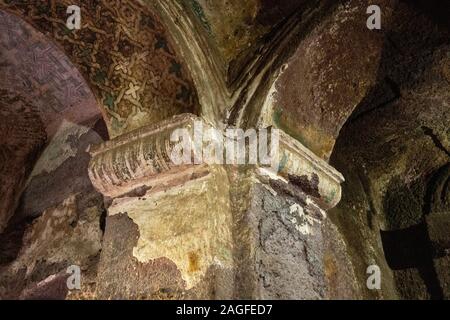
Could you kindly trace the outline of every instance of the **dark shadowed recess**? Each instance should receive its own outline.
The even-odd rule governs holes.
[[[392,24],[386,33],[382,56],[378,69],[377,82],[342,128],[330,160],[331,164],[344,174],[346,181],[343,185],[343,195],[341,203],[329,214],[346,239],[357,274],[364,282],[366,267],[374,263],[380,266],[383,277],[381,294],[367,291],[363,295],[372,298],[376,297],[414,299],[449,299],[450,293],[447,284],[450,280],[450,232],[439,226],[447,226],[450,221],[450,190],[449,186],[450,146],[450,115],[448,111],[449,91],[448,63],[449,37],[448,1],[400,1],[394,11]]]

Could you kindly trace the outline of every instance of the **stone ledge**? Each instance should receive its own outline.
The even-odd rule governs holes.
[[[193,134],[195,121],[202,121],[205,130],[211,127],[200,118],[191,114],[182,114],[154,125],[143,127],[97,146],[92,147],[90,151],[92,158],[89,169],[89,175],[95,187],[106,196],[113,197],[121,196],[143,187],[150,188],[157,186],[172,186],[181,181],[192,179],[208,170],[209,165],[205,164],[200,165],[188,164],[175,165],[170,159],[170,155],[177,143],[170,141],[170,136],[175,129],[187,129],[189,133]],[[341,189],[340,184],[344,181],[344,177],[326,162],[318,157],[299,142],[280,130],[278,172],[272,172],[267,168],[261,167],[257,169],[259,175],[266,175],[287,181],[298,185],[307,194],[324,210],[334,207],[339,201],[341,196]]]
[[[190,165],[176,165],[171,162],[169,155],[175,144],[170,142],[170,134],[177,128],[192,128],[194,121],[200,119],[191,114],[183,114],[150,126],[143,127],[97,146],[91,147],[90,152],[92,157],[89,167],[89,176],[94,186],[106,196],[115,197],[123,195],[142,187],[151,187],[155,185],[169,185],[179,177],[185,175],[195,176],[196,172],[203,169]]]
[[[317,156],[298,141],[280,130],[280,163],[278,175],[286,179],[290,182],[296,183],[300,182],[310,184],[303,191],[311,196],[325,210],[332,208],[341,200],[341,189],[340,184],[345,181],[344,176],[325,161]]]

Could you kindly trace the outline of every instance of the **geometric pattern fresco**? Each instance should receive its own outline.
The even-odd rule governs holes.
[[[188,112],[197,113],[197,100],[195,90],[186,68],[176,55],[164,28],[158,18],[146,7],[133,0],[85,0],[81,1],[67,0],[32,0],[28,1],[10,0],[0,0],[0,8],[21,17],[56,43],[78,69],[89,85],[102,109],[111,138],[150,123],[154,123],[179,113]],[[53,64],[63,75],[68,66],[51,56],[44,57],[46,48],[36,46],[41,58],[28,66],[34,70],[39,83],[45,86],[48,81],[74,81],[63,77],[58,78],[58,73],[49,74],[46,70]],[[1,48],[17,53],[21,48],[14,48],[15,37],[27,37],[17,25],[3,22],[0,26],[0,32],[6,36],[8,45]],[[66,11],[69,5],[78,5],[81,9],[81,30],[69,30],[66,26],[68,15]],[[74,84],[64,85],[64,91],[48,95],[47,99],[65,99],[74,93],[83,96],[76,78]],[[22,84],[27,86],[27,80]],[[5,17],[3,13],[1,20]]]

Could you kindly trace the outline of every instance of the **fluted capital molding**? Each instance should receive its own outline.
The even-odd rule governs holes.
[[[151,188],[157,186],[167,186],[173,184],[182,177],[194,176],[198,172],[203,170],[203,166],[185,165],[175,165],[169,158],[175,144],[170,141],[171,132],[179,128],[186,128],[191,130],[194,122],[200,118],[190,114],[182,114],[154,125],[146,126],[91,148],[90,153],[92,157],[89,168],[89,176],[94,186],[104,195],[112,198],[126,194],[142,188]]]
[[[278,175],[290,181],[295,180],[301,180],[310,184],[305,190],[323,209],[327,210],[337,205],[341,198],[341,183],[345,181],[343,175],[330,165],[311,151],[298,141],[281,131],[280,138],[279,168]]]
[[[205,174],[208,170],[208,165],[181,164],[177,165],[172,162],[170,156],[176,144],[169,139],[175,129],[187,129],[189,133],[193,134],[195,121],[202,121],[204,130],[211,127],[200,118],[191,114],[182,114],[154,125],[143,127],[97,146],[93,146],[90,151],[92,158],[89,170],[91,180],[96,188],[105,195],[112,198],[130,193],[141,188],[155,188],[168,187]],[[340,185],[344,180],[343,176],[336,170],[296,140],[280,130],[278,160],[278,172],[262,167],[255,168],[259,175],[266,175],[274,178],[300,182],[300,186],[321,208],[326,210],[333,207],[339,202],[341,195],[341,189]]]

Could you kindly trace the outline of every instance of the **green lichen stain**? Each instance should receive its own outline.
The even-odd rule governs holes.
[[[279,172],[283,170],[284,169],[286,165],[288,160],[288,157],[284,152],[283,155],[279,165],[278,170]]]
[[[190,2],[192,9],[195,14],[199,19],[203,26],[210,35],[212,35],[212,32],[211,27],[208,22],[202,7],[201,6],[196,0],[191,0]]]
[[[62,28],[62,32],[63,36],[69,35],[74,31],[68,28],[66,27],[68,26],[63,26]]]
[[[167,41],[165,38],[159,35],[156,36],[157,40],[155,44],[155,49],[162,49],[169,53],[171,53],[170,52]]]
[[[41,3],[37,5],[37,10],[38,14],[42,15],[49,14],[51,10],[49,6],[43,3]]]
[[[105,72],[101,70],[99,71],[97,71],[94,77],[94,81],[98,83],[104,84],[107,77],[107,76],[106,72]]]
[[[272,119],[275,126],[282,130],[289,135],[299,141],[304,145],[307,146],[307,145],[301,135],[296,132],[295,131],[290,129],[289,125],[287,125],[283,119],[283,109],[281,108],[277,108],[273,113]]]
[[[111,119],[111,124],[113,132],[116,131],[120,130],[122,126],[122,124],[117,118],[113,117]]]
[[[190,91],[186,86],[182,85],[180,91],[177,95],[176,97],[178,100],[185,101],[183,102],[189,101],[190,95],[191,97],[191,93]]]
[[[181,72],[182,68],[181,64],[180,64],[173,60],[169,70],[169,73],[174,74],[178,77],[180,78],[181,76]]]
[[[334,200],[337,193],[337,190],[335,189],[333,189],[330,194],[325,196],[325,201],[326,203],[330,203]]]
[[[115,97],[112,95],[108,93],[105,98],[103,102],[105,106],[106,105],[110,110],[114,109],[115,103]]]
[[[280,123],[283,111],[282,109],[276,109],[273,114],[272,119],[273,119],[273,123],[277,126],[280,127]]]

